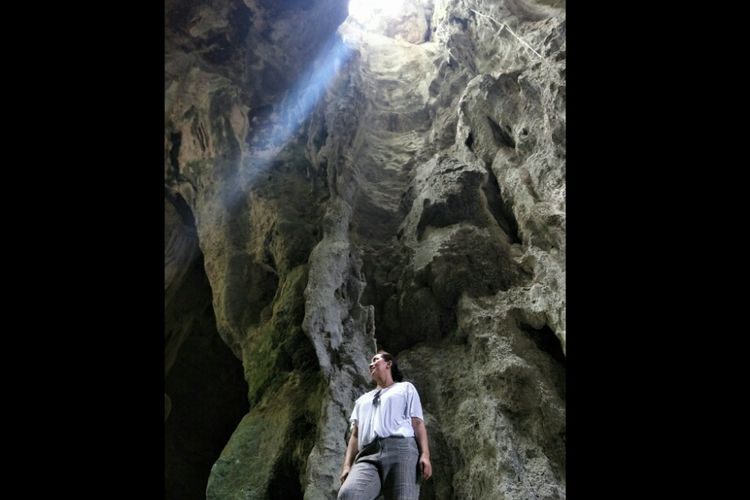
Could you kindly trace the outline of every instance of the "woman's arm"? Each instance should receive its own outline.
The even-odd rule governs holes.
[[[351,468],[352,463],[354,460],[358,447],[358,433],[357,426],[353,424],[352,428],[352,432],[349,440],[341,473],[340,478],[341,483],[343,484],[347,477]]]
[[[420,451],[420,455],[419,462],[423,479],[426,480],[430,478],[432,474],[432,469],[430,461],[430,456],[427,432],[424,423],[421,418],[412,417],[412,424],[419,447]]]

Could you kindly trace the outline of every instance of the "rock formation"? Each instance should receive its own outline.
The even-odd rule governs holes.
[[[347,0],[166,0],[165,234],[167,498],[254,499],[335,499],[353,400],[370,387],[366,363],[378,347],[395,354],[404,375],[420,390],[431,447],[434,478],[422,485],[422,499],[565,499],[565,1],[519,0],[403,0],[401,9],[387,18],[347,18]],[[187,463],[185,456],[198,448],[202,460]],[[194,423],[214,420],[214,430]],[[182,362],[202,368],[177,370]],[[177,426],[202,430],[175,432]]]

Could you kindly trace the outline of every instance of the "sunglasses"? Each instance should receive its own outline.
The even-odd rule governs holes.
[[[374,396],[373,401],[373,406],[376,407],[379,405],[380,399],[380,394],[382,391],[382,389],[379,389]]]

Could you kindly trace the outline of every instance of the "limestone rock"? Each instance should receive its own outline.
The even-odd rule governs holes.
[[[345,0],[211,0],[170,0],[166,4],[164,191],[171,202],[165,214],[165,292],[168,304],[190,304],[189,278],[210,284],[210,297],[167,319],[167,369],[188,354],[177,340],[186,338],[184,319],[210,303],[216,336],[242,365],[248,409],[207,473],[206,498],[336,498],[350,412],[356,398],[369,387],[367,360],[379,346],[397,355],[406,378],[413,381],[422,396],[436,476],[423,485],[421,499],[466,498],[565,499],[565,3],[549,0],[408,0],[394,19],[346,20]],[[165,398],[168,428],[178,402]]]

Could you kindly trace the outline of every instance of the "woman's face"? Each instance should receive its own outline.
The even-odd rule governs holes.
[[[372,378],[384,378],[386,373],[388,370],[388,362],[382,358],[382,354],[377,354],[373,356],[373,357],[369,366],[370,374]]]

